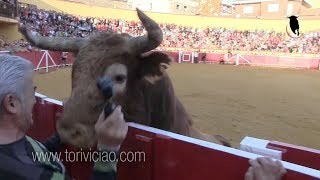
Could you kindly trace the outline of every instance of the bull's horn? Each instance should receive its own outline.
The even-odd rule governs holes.
[[[53,37],[46,37],[33,35],[26,27],[20,27],[19,29],[20,31],[31,44],[39,48],[43,49],[56,51],[71,52],[77,52],[81,46],[85,44],[86,40],[82,38],[73,38]]]
[[[136,37],[131,39],[130,42],[131,47],[134,49],[137,54],[143,53],[154,49],[160,45],[163,39],[163,34],[158,24],[141,11],[142,10],[137,9],[138,16],[142,23],[146,29],[148,33],[147,35]]]

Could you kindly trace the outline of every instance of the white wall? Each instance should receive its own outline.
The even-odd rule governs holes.
[[[168,0],[152,0],[152,11],[157,12],[164,12],[162,13],[170,12],[170,1]]]
[[[131,5],[132,9],[138,8],[144,11],[162,12],[170,12],[170,0],[128,0],[128,4]]]

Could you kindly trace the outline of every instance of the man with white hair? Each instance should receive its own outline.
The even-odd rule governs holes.
[[[15,180],[19,179],[38,180],[47,180],[51,179],[62,180],[71,179],[65,172],[65,168],[61,162],[52,158],[46,160],[36,159],[34,157],[35,152],[51,153],[49,151],[57,151],[61,144],[59,136],[57,133],[47,142],[43,144],[25,135],[33,124],[32,115],[33,107],[36,102],[35,95],[35,86],[33,82],[33,67],[30,62],[20,57],[16,56],[1,54],[0,57],[0,160],[0,179]],[[108,117],[104,119],[104,113],[102,112],[96,124],[95,128],[98,140],[98,146],[104,148],[99,150],[104,153],[109,153],[118,154],[118,148],[114,148],[115,144],[121,145],[126,136],[128,128],[121,111],[121,107],[117,107],[115,111]],[[93,170],[92,179],[97,180],[99,179],[110,180],[116,179],[116,161],[112,162],[103,162],[102,160],[96,162]]]

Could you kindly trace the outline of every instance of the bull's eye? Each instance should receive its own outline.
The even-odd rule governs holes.
[[[118,75],[114,77],[115,82],[119,83],[123,83],[125,81],[126,77],[125,75]]]

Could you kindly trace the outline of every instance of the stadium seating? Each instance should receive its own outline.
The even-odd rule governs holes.
[[[204,28],[200,28],[185,26],[180,26],[176,24],[159,23],[164,33],[164,40],[158,50],[168,50],[172,48],[192,49],[194,52],[197,48],[206,51],[227,50],[232,49],[232,51],[263,52],[270,52],[299,53],[310,54],[319,52],[320,42],[320,32],[310,32],[305,34],[297,40],[288,37],[284,34],[262,30],[252,31],[236,30],[215,26]],[[86,37],[98,31],[109,31],[123,33],[128,33],[133,36],[139,36],[145,33],[140,22],[129,21],[113,19],[108,19],[76,16],[64,14],[26,7],[27,8],[20,8],[20,17],[21,23],[30,25],[39,35],[46,36]],[[238,29],[244,29],[240,27]],[[7,49],[11,48],[7,46]]]

